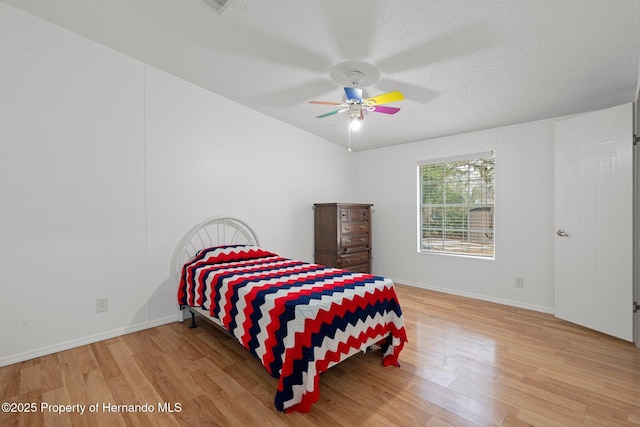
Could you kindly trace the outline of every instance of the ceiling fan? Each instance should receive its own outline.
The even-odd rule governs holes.
[[[401,110],[400,108],[381,105],[404,100],[403,94],[398,91],[394,91],[378,95],[370,98],[362,89],[356,86],[365,74],[357,71],[352,71],[348,76],[354,87],[344,87],[345,97],[341,103],[322,101],[308,101],[312,104],[331,105],[339,108],[323,114],[316,116],[316,118],[322,118],[348,111],[350,120],[356,120],[360,121],[364,119],[364,111],[376,112],[387,114],[394,114]]]

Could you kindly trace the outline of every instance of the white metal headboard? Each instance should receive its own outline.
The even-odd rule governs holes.
[[[178,254],[176,262],[176,272],[180,275],[183,265],[194,257],[197,252],[202,249],[214,246],[236,244],[252,245],[259,246],[258,239],[254,231],[247,224],[240,220],[232,217],[218,216],[208,219],[202,222],[190,230],[183,239],[182,251]]]

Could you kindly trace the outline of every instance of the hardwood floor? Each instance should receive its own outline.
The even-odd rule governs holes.
[[[640,425],[640,350],[628,343],[568,323],[545,314],[398,285],[397,291],[403,310],[409,340],[400,357],[402,368],[383,367],[379,352],[359,354],[321,374],[321,396],[309,414],[277,412],[272,403],[277,383],[247,351],[225,334],[200,320],[198,329],[188,329],[188,322],[170,324],[5,367],[0,368],[0,401],[18,404],[35,403],[35,413],[0,412],[0,426],[86,425],[169,426],[364,426],[493,426],[571,426]],[[83,415],[77,412],[81,407],[64,408],[75,412],[55,413],[53,405],[86,405]],[[121,405],[137,405],[138,412],[126,412]],[[150,406],[154,412],[140,412]]]

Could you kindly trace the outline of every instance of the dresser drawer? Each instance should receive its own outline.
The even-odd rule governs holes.
[[[370,212],[369,208],[341,208],[340,211],[340,221],[369,221],[369,212]]]
[[[341,236],[340,244],[342,249],[346,251],[351,250],[355,248],[360,248],[367,249],[369,244],[369,235],[367,234],[357,235],[345,234]]]
[[[369,264],[369,251],[364,251],[362,252],[340,255],[338,259],[338,268],[351,269],[351,267],[358,266],[362,264]]]
[[[369,222],[342,222],[340,225],[340,230],[341,234],[360,233],[369,233]]]

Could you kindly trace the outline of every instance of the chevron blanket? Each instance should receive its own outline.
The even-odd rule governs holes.
[[[233,245],[204,249],[183,267],[178,294],[178,304],[203,308],[261,362],[268,372],[279,381],[274,404],[278,410],[308,412],[319,397],[319,375],[344,359],[375,344],[381,344],[383,352],[383,364],[399,366],[398,356],[407,339],[401,310],[392,281],[382,277],[336,269],[284,258],[258,247]]]

